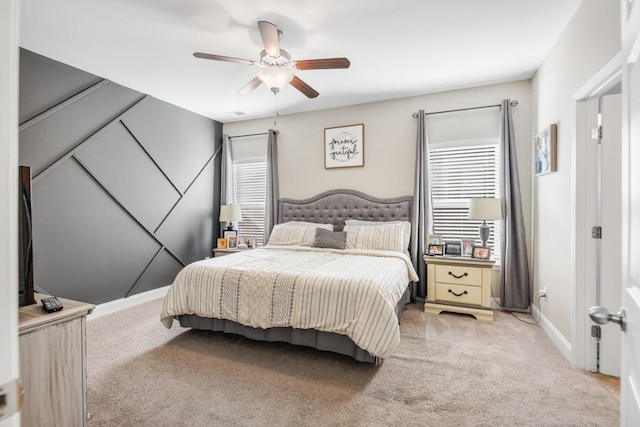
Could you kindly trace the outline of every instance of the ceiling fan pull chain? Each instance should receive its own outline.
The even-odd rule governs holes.
[[[279,114],[278,113],[278,92],[274,92],[274,129],[277,125],[277,118]]]

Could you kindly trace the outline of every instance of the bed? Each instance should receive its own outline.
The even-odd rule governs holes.
[[[267,246],[249,251],[192,263],[180,272],[165,297],[161,317],[163,324],[170,329],[175,319],[182,327],[238,334],[257,341],[281,341],[351,356],[356,360],[378,365],[399,345],[399,321],[403,308],[409,300],[409,284],[418,279],[407,252],[411,235],[412,196],[380,199],[354,190],[332,190],[307,199],[280,199],[278,209],[278,220]],[[342,247],[333,247],[332,238],[346,238]]]

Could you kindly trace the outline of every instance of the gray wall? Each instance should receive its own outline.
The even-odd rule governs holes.
[[[170,284],[183,265],[210,256],[218,228],[217,215],[219,200],[219,156],[213,157],[221,142],[222,124],[23,49],[20,55],[20,116],[19,151],[20,164],[30,166],[32,175],[33,231],[35,286],[45,293],[93,303],[102,303]]]

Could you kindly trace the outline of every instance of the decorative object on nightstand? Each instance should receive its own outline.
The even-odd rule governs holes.
[[[220,210],[219,222],[227,222],[227,226],[226,230],[230,231],[234,230],[233,223],[241,221],[242,219],[241,207],[237,205],[221,205]]]
[[[491,247],[475,246],[474,245],[472,254],[472,258],[483,259],[487,260],[490,259],[491,253]]]
[[[445,255],[454,256],[461,256],[462,254],[462,244],[461,240],[447,240],[449,241],[445,241],[445,248],[444,253]]]
[[[466,240],[462,240],[462,256],[466,256],[471,257],[473,253],[473,249],[475,245],[475,240],[468,240],[464,239]]]
[[[483,248],[486,247],[489,239],[490,229],[486,221],[489,220],[498,220],[502,219],[501,206],[501,202],[499,198],[472,198],[470,200],[469,219],[479,220],[483,221],[479,229],[479,233]]]
[[[429,244],[428,247],[428,255],[432,256],[437,255],[443,255],[444,249],[444,245],[440,244]]]
[[[427,301],[425,305],[425,312],[438,314],[444,311],[473,315],[477,320],[489,322],[493,322],[493,313],[490,303],[490,285],[491,270],[495,261],[460,257],[452,257],[444,256],[440,257],[424,256],[424,261],[427,265]]]

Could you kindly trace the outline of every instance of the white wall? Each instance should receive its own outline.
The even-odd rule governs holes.
[[[18,184],[17,180],[18,150],[17,133],[18,109],[18,0],[0,1],[0,386],[19,377],[18,361],[17,316],[18,308],[17,285],[18,279],[17,238],[18,229],[17,218]],[[0,422],[1,427],[19,426],[19,415]]]
[[[574,220],[571,215],[573,167],[572,139],[573,119],[573,104],[572,95],[620,51],[620,22],[619,1],[584,0],[577,12],[532,80],[533,117],[532,122],[534,135],[553,122],[558,125],[558,172],[535,178],[534,189],[534,269],[534,290],[548,287],[548,296],[542,306],[542,313],[567,341],[571,343],[572,300],[571,277],[571,232]]]

